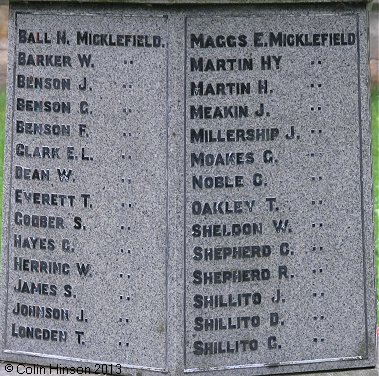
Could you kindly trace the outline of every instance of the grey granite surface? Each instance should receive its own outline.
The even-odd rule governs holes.
[[[60,368],[55,365],[49,366],[41,366],[23,363],[1,362],[0,365],[0,376],[17,376],[21,374],[42,375],[58,375],[67,374],[76,376],[86,374],[90,376],[98,375],[102,373],[84,373],[86,368],[78,366],[70,368],[66,371],[66,369],[62,367]],[[327,372],[305,373],[287,374],[287,376],[378,376],[378,369],[370,368],[372,369],[353,370],[339,371]]]
[[[367,13],[364,5],[238,6],[167,7],[62,5],[13,5],[11,9],[8,78],[8,101],[3,228],[3,293],[0,306],[1,358],[11,361],[85,367],[136,376],[197,374],[204,375],[246,376],[373,367],[376,363],[376,309],[372,209],[368,76]]]

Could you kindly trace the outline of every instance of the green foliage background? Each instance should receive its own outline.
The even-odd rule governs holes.
[[[6,98],[5,94],[5,90],[0,88],[0,200],[1,206],[2,208],[3,186],[3,177],[4,155],[4,147],[5,127],[5,113],[6,109],[5,100]],[[0,210],[0,224],[3,224],[2,223],[2,210]],[[2,226],[0,225],[0,251],[1,249],[1,230]],[[1,259],[1,251],[0,253],[0,261]]]
[[[374,206],[374,211],[376,243],[376,260],[377,282],[379,277],[379,86],[372,91],[371,98],[372,120],[372,143],[373,165],[373,174]],[[379,285],[378,288],[377,295],[377,299],[379,302]],[[378,324],[379,322],[379,313],[378,315]]]

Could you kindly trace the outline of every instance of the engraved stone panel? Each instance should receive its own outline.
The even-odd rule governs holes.
[[[364,249],[365,225],[362,198],[362,181],[351,176],[353,170],[360,177],[361,131],[360,121],[359,54],[359,33],[356,15],[344,16],[337,25],[334,16],[323,14],[300,17],[292,16],[210,18],[188,17],[186,40],[186,109],[186,212],[188,225],[186,229],[186,276],[188,285],[186,303],[187,367],[191,369],[215,368],[222,369],[243,364],[247,367],[261,367],[270,362],[297,363],[333,361],[339,358],[356,359],[367,352],[365,298],[359,289],[351,291],[351,284],[362,287],[365,283],[364,251],[357,254],[357,249]],[[348,333],[342,333],[338,322],[349,323],[351,330],[361,334],[353,344]],[[217,49],[217,35],[231,35]],[[341,81],[350,88],[349,96],[340,93]],[[208,358],[206,368],[201,361],[204,357]],[[346,300],[350,301],[348,309],[343,309]],[[333,283],[338,280],[338,289]]]
[[[110,18],[96,14],[70,15],[16,12],[15,17],[16,42],[13,55],[16,68],[14,72],[13,109],[10,121],[10,158],[11,168],[9,191],[5,193],[10,201],[8,229],[4,246],[8,249],[8,285],[5,345],[6,352],[83,359],[165,369],[166,322],[167,178],[167,110],[166,103],[167,81],[167,18],[159,16],[149,17],[117,16]],[[138,343],[149,338],[150,350],[142,351]],[[68,24],[77,25],[77,32],[67,29]],[[111,38],[122,31],[124,37]]]
[[[3,277],[1,358],[34,363],[88,366],[95,371],[137,376],[198,374],[203,375],[256,375],[371,367],[375,365],[375,298],[367,47],[367,14],[363,5],[232,6],[100,6],[36,4],[11,6],[3,249]]]

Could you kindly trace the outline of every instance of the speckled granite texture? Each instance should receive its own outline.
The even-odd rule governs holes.
[[[367,13],[364,5],[314,5],[174,6],[71,5],[63,4],[12,5],[11,9],[8,79],[8,100],[3,237],[3,293],[0,306],[1,358],[11,361],[89,367],[94,371],[137,376],[194,374],[198,375],[247,376],[374,367],[376,363],[375,337],[376,311],[372,209],[368,70]]]

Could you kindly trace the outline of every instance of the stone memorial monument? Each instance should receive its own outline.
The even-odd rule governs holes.
[[[68,366],[130,376],[179,375],[255,376],[326,370],[361,369],[362,375],[375,372],[376,314],[370,140],[367,9],[364,1],[343,2],[309,1],[297,5],[283,1],[242,4],[171,4],[163,0],[151,1],[137,0],[137,4],[90,4],[62,2],[10,2],[7,128],[3,228],[3,292],[1,300],[1,359],[42,365],[64,371]]]

